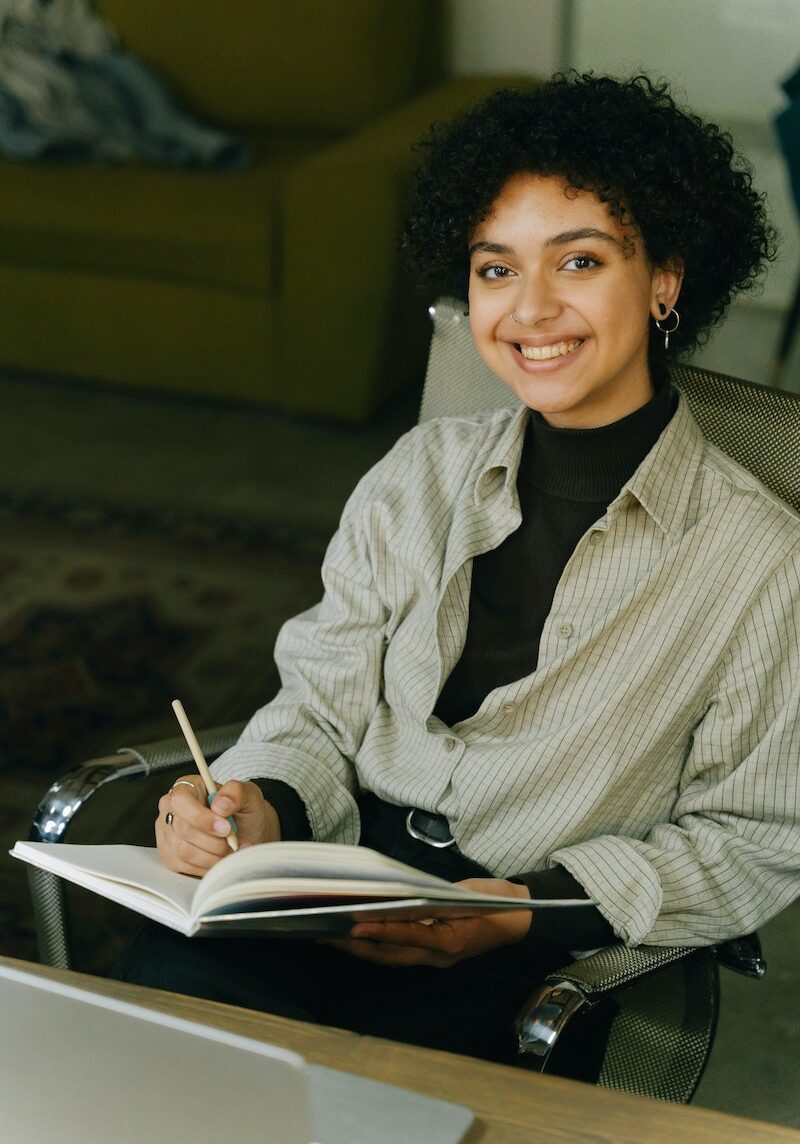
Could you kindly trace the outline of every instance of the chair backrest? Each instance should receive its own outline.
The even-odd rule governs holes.
[[[800,396],[692,366],[675,366],[672,371],[673,381],[684,395],[706,438],[742,465],[791,506],[800,512]],[[445,415],[449,416],[518,405],[518,398],[487,368],[473,345],[464,303],[452,298],[440,298],[431,309],[434,328],[419,421]]]
[[[703,948],[655,973],[647,975],[613,996],[617,1012],[610,1027],[599,1085],[674,1101],[691,1100],[713,1045],[719,1006],[719,984],[715,949]],[[746,468],[795,509],[800,512],[800,396],[691,366],[675,366],[671,377],[683,394],[707,439]],[[464,303],[454,298],[440,298],[430,309],[434,325],[419,421],[519,405],[518,399],[487,367],[474,348]],[[763,974],[762,960],[753,976]]]

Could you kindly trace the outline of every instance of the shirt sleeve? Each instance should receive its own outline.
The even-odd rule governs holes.
[[[595,906],[577,906],[535,910],[533,920],[523,940],[526,945],[538,948],[543,943],[558,948],[571,951],[594,950],[619,941],[610,924]],[[547,870],[511,876],[510,881],[526,885],[532,898],[545,899],[588,899],[589,895],[581,884],[560,865]]]
[[[265,798],[276,811],[281,826],[281,841],[306,841],[312,838],[311,828],[305,806],[296,791],[286,783],[279,780],[262,778],[254,780],[261,790]]]
[[[233,778],[278,780],[292,788],[304,806],[313,839],[355,845],[360,835],[360,818],[356,801],[358,786],[354,760],[379,700],[382,686],[385,626],[389,615],[372,573],[372,505],[380,495],[384,466],[392,464],[398,446],[360,482],[344,510],[339,529],[331,541],[322,568],[324,595],[319,604],[287,622],[279,633],[274,654],[282,685],[276,697],[253,716],[236,745],[217,759],[212,769],[218,782]]]
[[[655,826],[644,839],[602,835],[552,853],[551,864],[563,866],[587,891],[617,934],[628,943],[705,945],[750,932],[790,904],[800,891],[800,609],[800,560],[795,552],[758,592],[739,623],[709,691],[705,713],[694,730],[670,822]]]

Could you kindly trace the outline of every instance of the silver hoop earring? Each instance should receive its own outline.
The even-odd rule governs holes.
[[[680,323],[680,318],[676,309],[671,308],[665,316],[667,320],[670,316],[674,318],[674,324],[668,329],[661,325],[661,319],[655,319],[655,324],[659,331],[663,332],[665,336],[664,341],[664,348],[667,352],[669,345],[669,336],[676,331]]]

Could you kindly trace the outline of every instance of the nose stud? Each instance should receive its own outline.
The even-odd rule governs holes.
[[[511,320],[517,324],[523,324],[521,320],[517,316],[516,310],[514,310],[511,315]]]

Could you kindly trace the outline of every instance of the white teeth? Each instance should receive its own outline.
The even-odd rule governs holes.
[[[529,360],[540,361],[549,360],[559,356],[565,356],[573,351],[582,344],[583,338],[567,342],[561,342],[539,347],[519,345],[522,356]]]

